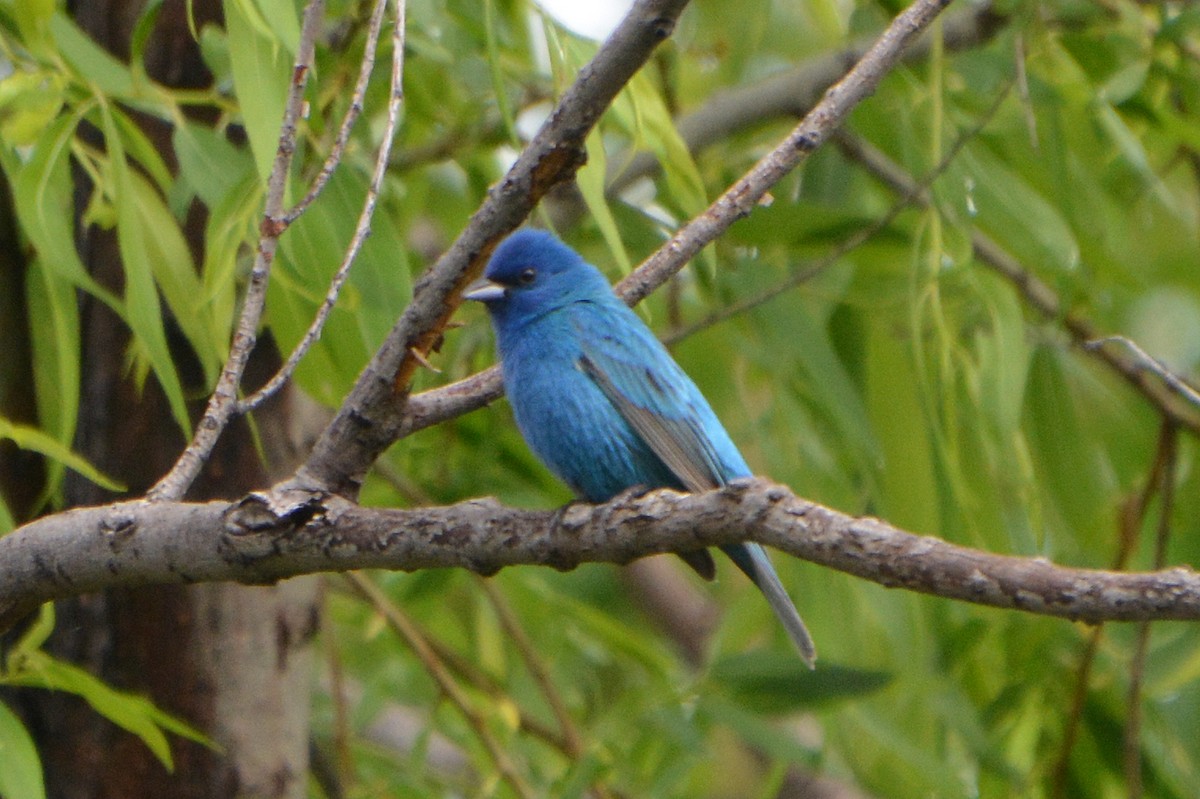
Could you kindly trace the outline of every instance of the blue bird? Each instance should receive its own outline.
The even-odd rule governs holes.
[[[496,333],[505,386],[519,429],[533,452],[580,497],[601,504],[627,489],[664,487],[697,492],[723,486],[733,479],[752,476],[749,468],[702,394],[640,318],[617,297],[601,272],[549,232],[523,228],[498,245],[481,279],[472,284],[462,296],[485,303]],[[760,589],[806,663],[812,668],[816,652],[811,638],[761,545],[748,542],[721,548]],[[707,549],[679,554],[707,580],[715,575],[715,566]]]

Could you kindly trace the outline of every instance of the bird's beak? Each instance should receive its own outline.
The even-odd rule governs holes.
[[[500,284],[484,278],[480,278],[469,285],[462,295],[463,299],[485,302],[493,302],[504,298],[506,291],[506,287]]]

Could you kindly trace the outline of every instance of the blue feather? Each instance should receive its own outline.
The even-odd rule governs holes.
[[[547,232],[528,229],[514,233],[496,249],[481,281],[469,288],[464,297],[485,302],[495,327],[505,386],[518,425],[531,450],[579,496],[599,504],[632,487],[704,491],[752,473],[700,391],[643,322],[614,294],[604,276],[569,247]],[[721,548],[757,584],[807,664],[816,658],[812,640],[761,546],[751,543]],[[680,553],[697,571],[712,578],[712,558],[703,553]]]

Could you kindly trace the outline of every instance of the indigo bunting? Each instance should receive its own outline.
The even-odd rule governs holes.
[[[495,251],[481,279],[470,286],[463,297],[485,303],[494,327],[506,391],[518,425],[531,450],[581,498],[600,504],[634,487],[705,491],[752,473],[702,394],[640,318],[615,295],[603,274],[549,232],[525,228],[509,236]],[[816,658],[812,640],[761,545],[746,542],[721,548],[761,591],[809,667]],[[716,568],[707,549],[678,554],[707,580],[713,578]]]

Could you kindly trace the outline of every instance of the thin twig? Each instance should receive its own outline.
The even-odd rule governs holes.
[[[1131,661],[1127,704],[1128,710],[1123,739],[1124,763],[1128,799],[1140,799],[1143,793],[1141,731],[1142,713],[1142,692],[1151,631],[1151,621],[1142,621],[1138,626],[1134,651]],[[1169,420],[1164,420],[1162,435],[1163,465],[1160,477],[1160,490],[1161,498],[1154,553],[1154,567],[1159,568],[1165,563],[1171,528],[1178,449],[1178,428]]]
[[[1172,445],[1170,439],[1174,437],[1173,426],[1164,421],[1159,435],[1154,457],[1143,488],[1133,497],[1121,505],[1119,515],[1117,547],[1111,565],[1112,571],[1124,571],[1137,546],[1139,535],[1151,503],[1162,485],[1162,478]],[[1078,738],[1088,695],[1091,674],[1106,625],[1103,621],[1092,628],[1075,673],[1075,683],[1064,727],[1059,753],[1053,769],[1050,796],[1054,799],[1064,799],[1067,795],[1070,772],[1071,756]]]
[[[1175,387],[1165,384],[1157,371],[1147,367],[1146,359],[1132,355],[1123,347],[1088,345],[1092,341],[1108,340],[1089,319],[1065,307],[1058,294],[1048,285],[1026,268],[993,239],[979,230],[971,230],[970,238],[975,258],[1012,283],[1028,304],[1050,320],[1061,324],[1078,345],[1093,354],[1122,377],[1149,402],[1167,417],[1195,434],[1200,434],[1200,409]],[[898,193],[907,194],[917,190],[918,201],[924,205],[932,204],[933,199],[928,192],[920,192],[919,187],[909,174],[882,152],[862,139],[851,136],[842,136],[836,140],[843,151],[867,170]]]
[[[989,106],[972,126],[962,132],[937,165],[914,186],[916,190],[903,192],[886,214],[842,241],[829,253],[806,268],[799,270],[780,283],[752,296],[740,300],[717,310],[701,319],[672,331],[665,339],[669,343],[674,343],[728,319],[754,309],[814,278],[829,268],[850,252],[857,248],[888,227],[905,210],[913,205],[952,164],[966,144],[974,139],[994,117],[1013,86],[1011,79],[998,92]]]
[[[268,182],[257,252],[249,277],[240,315],[228,357],[191,442],[167,474],[146,493],[150,501],[178,500],[192,484],[237,410],[239,387],[251,352],[257,341],[258,330],[265,306],[267,286],[279,238],[285,228],[281,219],[286,181],[295,150],[296,130],[303,106],[303,96],[314,57],[315,44],[324,10],[324,0],[312,0],[305,8],[297,54],[280,130],[279,142]]]
[[[382,615],[389,625],[409,646],[438,686],[441,692],[460,713],[488,752],[500,776],[522,799],[533,799],[535,793],[520,774],[504,748],[488,727],[486,719],[478,713],[414,623],[368,578],[355,572],[349,572],[345,576],[350,585]]]
[[[676,273],[692,258],[739,219],[750,214],[771,187],[794,169],[831,136],[859,103],[873,93],[881,81],[895,66],[908,45],[924,31],[951,1],[947,0],[916,0],[898,15],[867,52],[840,81],[827,90],[821,100],[788,135],[704,211],[682,227],[636,270],[619,283],[616,290],[630,305],[638,302]]]
[[[698,109],[678,118],[676,122],[678,132],[692,154],[745,130],[783,118],[799,119],[810,111],[826,88],[841,78],[847,70],[867,52],[874,37],[863,37],[845,47],[800,61],[791,68],[754,83],[715,93]],[[942,38],[946,52],[962,51],[990,40],[1007,23],[1007,18],[996,11],[991,2],[983,2],[945,18]],[[611,159],[605,195],[614,199],[636,180],[655,174],[661,167],[658,156],[643,151],[635,155],[620,154]],[[923,35],[903,53],[905,62],[928,57],[932,37]],[[556,214],[556,223],[583,211],[586,205],[579,201],[573,209]]]
[[[1086,350],[1098,350],[1110,343],[1122,345],[1131,351],[1136,357],[1138,365],[1143,369],[1155,375],[1165,384],[1200,409],[1200,393],[1183,378],[1177,375],[1161,361],[1150,355],[1134,341],[1125,336],[1113,335],[1087,341],[1083,345]]]
[[[517,649],[555,716],[560,728],[568,755],[576,759],[583,751],[582,740],[561,696],[554,685],[544,664],[538,655],[536,649],[505,599],[493,583],[483,578],[477,578],[476,582],[481,588],[495,611],[504,630]]]
[[[327,157],[304,197],[283,215],[283,220],[288,226],[296,220],[320,194],[341,161],[354,124],[363,111],[365,93],[374,68],[377,45],[388,0],[377,0],[369,21],[359,73],[349,105],[340,124],[338,133]],[[392,102],[397,102],[397,77],[396,62],[403,59],[402,48],[399,53],[393,53]],[[406,1],[398,0],[396,26],[401,27],[400,39],[402,45]],[[390,150],[391,136],[384,136],[384,146]],[[394,31],[393,43],[397,38]]]
[[[238,404],[238,411],[244,413],[254,409],[278,391],[291,376],[301,360],[321,334],[369,232],[383,180],[386,175],[393,138],[398,124],[403,97],[403,61],[405,34],[406,0],[397,0],[392,39],[393,47],[390,96],[387,113],[387,119],[372,175],[356,227],[339,267],[330,283],[325,297],[309,327],[284,364],[266,384]],[[306,208],[310,197],[315,197],[324,182],[337,163],[328,159],[310,193],[289,215],[293,219]],[[378,35],[376,19],[372,17],[372,32]],[[365,81],[360,75],[360,85],[355,89],[365,89]],[[351,106],[361,106],[361,99],[356,97]],[[380,0],[379,8],[386,6],[386,0]],[[372,56],[364,55],[364,66],[367,60]]]

